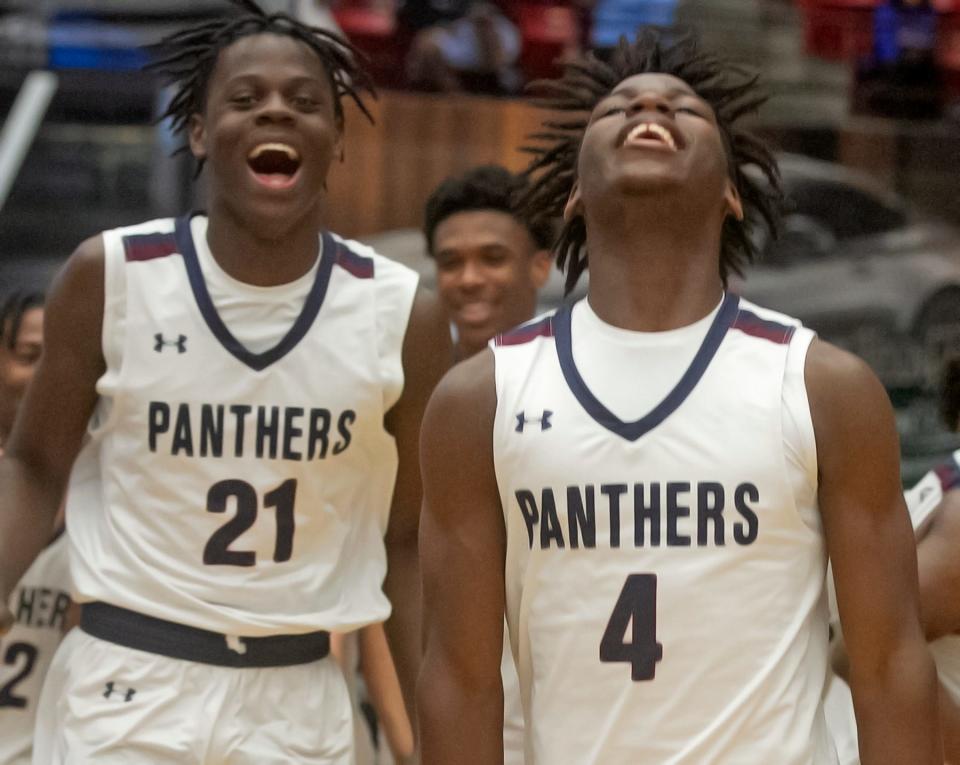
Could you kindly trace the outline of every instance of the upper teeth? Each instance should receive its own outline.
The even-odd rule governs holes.
[[[264,143],[255,147],[249,154],[249,159],[255,159],[267,151],[276,151],[283,152],[291,161],[299,161],[299,155],[295,149],[288,145],[280,143]]]
[[[627,137],[627,142],[649,137],[653,137],[663,141],[672,149],[676,150],[676,143],[672,135],[667,129],[660,125],[655,123],[641,123],[632,129]]]

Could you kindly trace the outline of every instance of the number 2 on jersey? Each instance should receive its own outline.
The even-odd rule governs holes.
[[[663,648],[656,638],[656,619],[657,577],[653,574],[631,574],[627,578],[618,598],[601,640],[599,650],[600,661],[606,663],[630,663],[632,668],[631,675],[634,682],[654,680],[656,665],[663,657]],[[626,640],[628,628],[632,625],[630,640]]]
[[[213,534],[204,548],[203,561],[209,565],[229,565],[249,567],[256,564],[256,553],[252,551],[241,551],[230,549],[230,545],[257,522],[259,499],[255,488],[248,483],[237,479],[219,481],[210,488],[207,498],[207,511],[215,513],[226,513],[228,499],[234,498],[236,502],[236,514]],[[297,479],[289,479],[264,496],[264,508],[276,508],[276,523],[277,531],[273,561],[278,562],[288,561],[292,555],[295,526],[294,507],[297,484]]]
[[[25,643],[12,643],[8,648],[3,657],[4,664],[14,666],[20,656],[24,656],[25,660],[21,669],[10,681],[0,688],[0,707],[23,708],[27,706],[28,700],[21,696],[17,696],[14,692],[16,685],[25,680],[31,674],[38,655],[38,650],[35,646]]]

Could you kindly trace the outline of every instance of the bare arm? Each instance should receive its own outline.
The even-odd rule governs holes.
[[[22,404],[0,465],[0,632],[8,628],[12,618],[6,608],[10,592],[49,539],[73,461],[78,451],[97,397],[95,386],[104,369],[101,345],[103,298],[103,240],[98,237],[82,244],[69,260],[55,281],[45,308],[45,348],[33,379]]]
[[[434,295],[420,291],[415,299],[403,346],[404,389],[400,399],[387,415],[385,425],[396,440],[399,462],[386,538],[388,566],[384,589],[393,606],[392,614],[385,627],[410,719],[415,720],[414,696],[421,655],[420,614],[420,584],[418,554],[419,519],[422,496],[419,460],[420,427],[427,401],[437,383],[451,363],[452,351],[448,323]]]
[[[426,414],[421,448],[424,477],[424,503],[421,532],[424,597],[425,657],[418,692],[423,765],[503,765],[503,692],[500,671],[503,637],[505,530],[493,463],[492,436],[496,404],[492,352],[485,351],[453,369],[435,393]]]
[[[382,624],[371,624],[361,630],[359,634],[360,665],[370,698],[391,753],[398,764],[407,763],[414,753],[414,737],[410,721],[406,711],[395,667]]]
[[[937,715],[937,678],[918,619],[919,611],[915,544],[899,481],[899,451],[892,410],[881,384],[862,361],[826,343],[815,341],[807,355],[806,380],[818,451],[820,509],[833,568],[840,614],[848,655],[862,762],[866,765],[892,764],[941,765],[943,758]]]

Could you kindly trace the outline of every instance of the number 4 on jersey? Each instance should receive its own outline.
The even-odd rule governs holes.
[[[632,680],[636,682],[654,680],[656,665],[662,658],[663,648],[656,638],[656,617],[657,577],[653,574],[633,574],[628,576],[618,598],[600,643],[599,654],[601,662],[610,663],[624,662],[632,665]],[[626,640],[627,630],[632,625],[631,639]]]

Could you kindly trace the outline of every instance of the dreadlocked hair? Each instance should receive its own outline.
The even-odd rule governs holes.
[[[633,43],[622,37],[607,63],[592,54],[566,64],[561,79],[536,81],[529,85],[537,106],[560,114],[543,122],[545,130],[527,137],[535,143],[521,148],[534,157],[525,172],[533,180],[522,205],[533,215],[561,217],[577,176],[577,160],[591,110],[623,80],[638,74],[655,73],[673,75],[687,84],[713,108],[727,153],[730,176],[740,194],[746,216],[742,222],[729,215],[724,222],[719,267],[725,285],[731,272],[741,274],[743,267],[754,260],[758,249],[751,234],[755,225],[764,224],[774,236],[778,233],[782,200],[779,171],[771,150],[757,137],[735,124],[742,116],[756,111],[768,97],[757,88],[758,75],[745,66],[734,64],[701,49],[695,36],[690,32],[652,27],[640,29]],[[554,245],[558,267],[566,273],[565,289],[568,295],[588,266],[585,222],[582,216],[575,216],[564,224]],[[744,171],[749,165],[758,168],[761,177]]]
[[[44,306],[45,298],[43,292],[19,289],[8,294],[0,307],[0,342],[9,349],[14,348],[24,316],[29,310]]]
[[[203,111],[207,95],[208,84],[220,52],[242,37],[272,32],[305,43],[319,58],[329,78],[334,96],[334,109],[338,125],[344,121],[342,98],[350,98],[370,122],[374,120],[361,95],[364,91],[375,99],[376,93],[371,78],[357,61],[365,60],[364,55],[338,35],[323,29],[304,24],[284,13],[267,14],[252,0],[228,0],[239,12],[173,33],[146,48],[155,58],[144,68],[159,74],[166,84],[178,86],[161,119],[170,118],[174,133],[186,130],[193,115]]]

